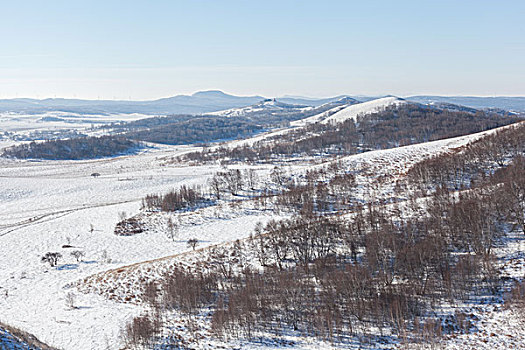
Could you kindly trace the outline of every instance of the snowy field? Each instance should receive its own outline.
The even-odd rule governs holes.
[[[120,345],[121,332],[128,319],[142,311],[137,307],[108,301],[98,296],[75,293],[75,310],[66,306],[66,296],[71,290],[66,287],[69,283],[101,271],[187,251],[186,239],[197,237],[200,247],[245,237],[251,233],[256,222],[268,220],[267,216],[240,213],[226,220],[209,215],[190,218],[181,228],[179,239],[173,243],[163,232],[151,232],[130,237],[118,237],[112,231],[122,215],[129,217],[139,212],[142,198],[151,193],[164,193],[183,184],[204,184],[219,167],[180,167],[166,164],[165,159],[194,149],[190,147],[156,146],[137,155],[86,161],[20,161],[0,159],[0,264],[3,268],[0,278],[0,321],[33,334],[43,342],[64,349],[117,349]],[[56,268],[51,268],[39,260],[47,252],[60,252],[64,257]],[[78,262],[68,254],[77,249],[84,251],[86,255],[83,262]],[[63,248],[64,244],[75,248]],[[91,173],[100,173],[94,178]]]

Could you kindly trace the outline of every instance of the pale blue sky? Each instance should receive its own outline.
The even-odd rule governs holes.
[[[204,1],[117,1],[109,0],[63,1],[51,0],[29,1],[2,1],[0,8],[0,98],[23,97],[65,97],[119,99],[151,99],[210,89],[217,89],[240,95],[260,94],[271,97],[285,94],[323,97],[342,94],[393,94],[403,96],[411,94],[482,95],[525,95],[525,0],[479,1],[328,1],[232,1],[226,0]]]

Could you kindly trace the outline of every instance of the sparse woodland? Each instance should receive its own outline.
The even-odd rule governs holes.
[[[470,332],[474,321],[459,308],[453,314],[445,315],[440,311],[444,304],[455,306],[485,298],[507,298],[509,307],[524,308],[523,283],[508,281],[500,278],[494,249],[503,245],[508,232],[525,232],[525,124],[520,123],[484,137],[463,147],[416,164],[396,186],[396,197],[400,201],[360,203],[353,195],[356,185],[355,176],[336,162],[308,173],[299,180],[289,180],[276,168],[270,176],[275,187],[253,190],[257,186],[248,172],[232,170],[216,173],[208,189],[193,193],[188,187],[163,196],[148,196],[145,207],[169,211],[190,207],[203,197],[219,200],[244,190],[253,192],[252,200],[260,209],[269,208],[291,214],[289,219],[277,220],[258,226],[249,239],[235,242],[232,248],[217,247],[210,250],[208,262],[192,269],[175,268],[158,281],[144,281],[142,299],[152,310],[129,323],[127,333],[130,344],[150,345],[160,341],[185,346],[182,339],[160,337],[163,324],[174,313],[184,316],[190,324],[205,311],[210,332],[219,339],[257,340],[265,335],[280,336],[290,332],[343,345],[353,336],[375,338],[388,334],[401,341],[428,343],[443,334]],[[434,134],[424,131],[422,122],[408,134],[400,133],[389,142],[379,140],[391,127],[372,125],[378,115],[359,120],[360,127],[374,130],[375,140],[384,146],[439,138],[455,124],[454,134],[477,131],[498,125],[490,116],[482,117],[472,125],[458,128],[457,112],[445,112]],[[388,123],[394,125],[418,112],[408,109]]]

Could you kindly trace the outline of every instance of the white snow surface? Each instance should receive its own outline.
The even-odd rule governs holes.
[[[43,342],[61,349],[118,349],[121,345],[121,332],[129,318],[142,311],[139,307],[108,301],[97,295],[84,295],[66,287],[69,283],[101,271],[187,251],[186,240],[193,236],[200,240],[200,247],[249,236],[256,221],[264,219],[251,216],[242,216],[218,222],[206,218],[182,228],[179,241],[171,242],[164,233],[155,232],[128,237],[116,236],[113,231],[121,213],[126,212],[128,217],[138,213],[143,196],[153,193],[163,193],[182,184],[202,184],[219,168],[213,167],[178,167],[165,165],[165,157],[188,151],[188,147],[165,147],[148,150],[138,155],[87,161],[46,161],[38,162],[0,159],[0,301],[0,321],[33,334]],[[59,252],[64,256],[56,269],[40,262],[41,256],[47,252]],[[71,290],[76,296],[76,308],[71,310],[66,306],[65,297]],[[69,254],[76,249],[85,251],[85,261],[79,263]],[[101,174],[97,179],[89,175],[95,171]],[[76,248],[62,248],[66,244]]]

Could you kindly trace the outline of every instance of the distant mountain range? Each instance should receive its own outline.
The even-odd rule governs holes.
[[[113,113],[133,113],[156,114],[198,114],[226,109],[251,105],[256,103],[264,99],[264,97],[258,96],[243,97],[226,94],[220,91],[207,91],[203,92],[198,92],[190,96],[182,95],[150,101],[85,100],[75,99],[66,99],[56,98],[39,100],[35,99],[16,99],[0,100],[0,112],[42,113],[48,111],[58,111],[74,113],[96,114]]]
[[[198,92],[191,95],[181,95],[150,101],[85,100],[56,98],[39,100],[26,98],[8,99],[0,100],[0,112],[35,113],[44,113],[50,111],[57,111],[73,113],[92,114],[136,113],[151,114],[201,114],[256,105],[267,98],[260,96],[236,96],[215,90]],[[480,109],[493,108],[525,113],[525,97],[480,97],[458,96],[453,97],[439,96],[413,96],[405,98],[410,101],[426,104],[435,104],[440,103],[460,105]],[[344,95],[331,98],[315,99],[311,98],[286,96],[277,98],[278,101],[287,104],[316,107],[328,103],[351,97]],[[354,99],[361,101],[369,101],[372,97],[359,96]]]
[[[440,103],[457,105],[480,109],[501,109],[509,111],[524,113],[525,111],[525,97],[507,97],[503,96],[499,97],[486,97],[464,96],[411,96],[405,98],[407,100],[424,104],[436,104]]]

